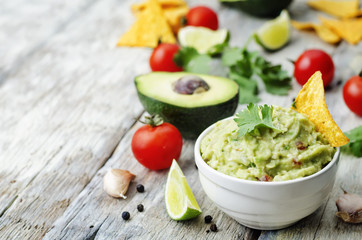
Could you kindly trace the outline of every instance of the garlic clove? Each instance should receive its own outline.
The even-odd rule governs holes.
[[[121,198],[126,199],[125,195],[128,189],[130,182],[137,176],[133,174],[126,170],[118,169],[111,169],[104,175],[103,180],[103,187],[106,193],[111,196],[117,198]]]
[[[343,192],[345,193],[341,196],[339,198],[336,202],[338,212],[335,214],[343,220],[343,221],[351,223],[361,223],[362,221],[362,197],[358,195],[354,194],[348,194],[347,192]]]

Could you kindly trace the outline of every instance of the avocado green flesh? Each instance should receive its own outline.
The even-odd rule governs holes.
[[[135,82],[138,92],[153,99],[167,103],[176,106],[188,108],[203,107],[213,105],[227,101],[234,98],[238,91],[238,85],[233,81],[225,78],[206,75],[181,72],[174,73],[162,72],[154,72],[149,74],[139,76],[135,80]],[[206,81],[210,88],[209,90],[201,93],[189,95],[176,93],[178,92],[173,91],[173,84],[180,78],[187,75],[193,75],[201,77],[202,79]]]
[[[221,78],[221,83],[217,85],[213,82],[209,80],[218,78],[205,75],[196,74],[207,82],[211,88],[217,89],[219,91],[209,91],[198,94],[188,95],[177,94],[172,91],[172,83],[181,77],[191,73],[167,73],[155,72],[149,74],[137,77],[135,82],[139,99],[147,112],[151,114],[159,114],[165,121],[174,125],[181,133],[184,138],[189,139],[195,139],[202,131],[215,122],[222,119],[233,115],[237,107],[239,95],[238,86],[232,80]],[[165,87],[160,86],[162,81],[156,79],[167,80],[165,85],[171,88],[171,92],[165,90]],[[226,96],[224,99],[215,96],[220,95],[220,92]],[[198,99],[196,95],[207,95]],[[174,100],[178,95],[182,95],[178,100]],[[144,80],[147,76],[152,78]],[[144,84],[145,81],[150,84]],[[154,85],[159,87],[150,87]],[[227,86],[226,88],[223,83]]]

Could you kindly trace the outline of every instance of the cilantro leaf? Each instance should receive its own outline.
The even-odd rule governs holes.
[[[226,42],[218,44],[217,44],[211,47],[207,52],[208,55],[213,56],[217,56],[223,53],[224,49],[228,46],[228,43]]]
[[[260,101],[260,100],[257,96],[258,91],[257,82],[251,79],[248,79],[234,72],[230,72],[229,74],[229,78],[235,81],[239,86],[239,103],[242,104],[251,103],[249,102],[255,103]]]
[[[239,88],[239,103],[241,104],[252,103],[256,103],[260,101],[260,98],[255,94],[249,91],[242,88]]]
[[[225,48],[222,55],[222,64],[226,66],[231,66],[236,65],[236,62],[242,59],[242,49],[236,47],[232,48],[228,47],[230,48]]]
[[[175,55],[173,60],[178,66],[182,67],[185,71],[189,72],[198,73],[209,73],[210,69],[211,69],[210,65],[212,60],[210,56],[206,54],[199,54],[195,48],[191,47],[182,47]]]
[[[229,67],[229,77],[236,81],[235,75],[239,75],[245,79],[249,79],[255,75],[259,77],[263,81],[265,85],[266,91],[272,94],[281,95],[286,95],[291,88],[291,78],[287,72],[288,71],[283,70],[281,65],[274,65],[270,62],[266,60],[256,51],[248,51],[246,47],[242,48],[233,47],[235,48],[226,47],[222,55],[222,64]],[[241,88],[245,88],[246,85],[238,83]]]
[[[266,60],[260,56],[257,56],[254,65],[256,74],[262,79],[265,85],[266,89],[266,91],[272,94],[281,95],[287,95],[289,89],[290,91],[291,88],[291,78],[285,70],[283,70],[281,65],[272,65],[272,63]]]
[[[349,131],[344,133],[350,140],[350,142],[346,145],[342,147],[342,150],[343,152],[352,154],[357,157],[362,157],[362,126],[357,127]]]
[[[265,127],[277,130],[280,130],[273,126],[272,119],[272,107],[267,105],[261,106],[255,105],[252,103],[248,104],[247,109],[244,109],[239,112],[234,119],[234,120],[237,124],[239,127],[239,137],[243,136],[247,133],[252,133],[258,128]]]

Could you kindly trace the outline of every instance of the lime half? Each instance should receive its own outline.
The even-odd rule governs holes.
[[[195,48],[199,53],[207,53],[210,49],[216,45],[221,44],[227,42],[229,38],[229,34],[228,30],[224,29],[213,30],[203,27],[186,26],[188,27],[181,28],[178,33],[178,40],[181,45]]]
[[[276,18],[267,22],[256,32],[254,36],[257,43],[267,50],[274,51],[279,49],[286,45],[290,38],[290,20],[288,12],[285,10],[283,10],[280,15]]]
[[[195,198],[190,188],[182,171],[174,159],[170,168],[166,184],[165,195],[166,210],[170,217],[174,220],[185,220],[194,218],[201,214],[201,210],[197,203]]]

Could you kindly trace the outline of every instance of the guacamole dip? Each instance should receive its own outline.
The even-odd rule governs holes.
[[[315,130],[314,124],[309,121],[307,117],[293,110],[282,108],[277,106],[273,106],[272,115],[273,126],[280,130],[265,128],[259,128],[257,132],[252,134],[248,133],[242,137],[238,137],[238,127],[235,121],[231,119],[217,122],[212,130],[202,139],[200,148],[202,157],[207,164],[216,170],[231,176],[243,179],[261,181],[282,181],[305,177],[319,171],[327,164],[331,161],[336,150],[331,146],[320,133]]]

